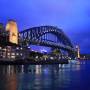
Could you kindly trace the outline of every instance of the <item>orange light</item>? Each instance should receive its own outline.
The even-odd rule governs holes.
[[[6,26],[6,31],[9,31],[10,32],[9,39],[10,42],[16,44],[18,44],[18,30],[17,25],[15,21],[11,20],[10,22],[9,20]]]

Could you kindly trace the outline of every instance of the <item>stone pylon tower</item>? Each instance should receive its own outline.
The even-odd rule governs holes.
[[[77,58],[80,58],[80,49],[79,45],[76,45],[77,53]]]
[[[10,33],[9,38],[9,42],[16,44],[18,44],[18,32],[17,23],[13,20],[9,20],[6,26],[6,31],[9,31],[9,35]]]

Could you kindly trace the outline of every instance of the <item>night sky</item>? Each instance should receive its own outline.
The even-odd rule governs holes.
[[[34,26],[45,25],[50,25],[57,26],[63,30],[69,37],[72,41],[75,46],[76,44],[80,45],[81,51],[81,53],[90,53],[90,20],[90,0],[0,0],[0,22],[3,22],[5,25],[8,19],[14,19],[16,20],[18,24],[19,30],[23,30]]]

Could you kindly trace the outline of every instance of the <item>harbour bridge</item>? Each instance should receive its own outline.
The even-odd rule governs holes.
[[[35,27],[27,29],[23,31],[19,32],[19,38],[20,36],[19,40],[19,44],[23,47],[28,47],[30,45],[38,45],[42,46],[51,47],[54,49],[57,49],[55,48],[65,51],[67,51],[69,55],[74,55],[75,54],[75,50],[73,46],[73,45],[70,40],[67,36],[62,30],[57,27],[53,26],[38,26],[40,27]]]
[[[44,26],[34,27],[24,30],[20,32],[18,32],[17,23],[15,21],[9,20],[7,24],[5,29],[3,25],[4,24],[0,24],[0,55],[0,63],[11,64],[9,63],[18,64],[36,64],[46,64],[50,63],[50,64],[64,63],[68,63],[68,59],[74,59],[76,56],[77,51],[76,50],[73,45],[71,41],[63,31],[57,27],[53,26]],[[32,51],[29,47],[32,45],[48,47],[52,48],[51,49],[51,53],[48,54],[44,53],[40,53],[36,51]]]

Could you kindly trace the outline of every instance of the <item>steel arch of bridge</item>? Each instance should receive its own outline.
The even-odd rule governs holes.
[[[53,26],[42,26],[38,27],[35,27],[28,29],[25,30],[20,32],[20,40],[22,45],[24,46],[28,46],[30,44],[35,44],[38,45],[36,44],[40,45],[52,47],[59,48],[71,51],[75,51],[74,50],[73,46],[70,40],[61,29],[58,28]],[[47,41],[43,40],[45,41],[39,39],[40,37],[46,34],[48,34],[49,33],[54,34],[57,38],[58,36],[58,39],[62,41],[62,44],[57,42],[53,42]]]

